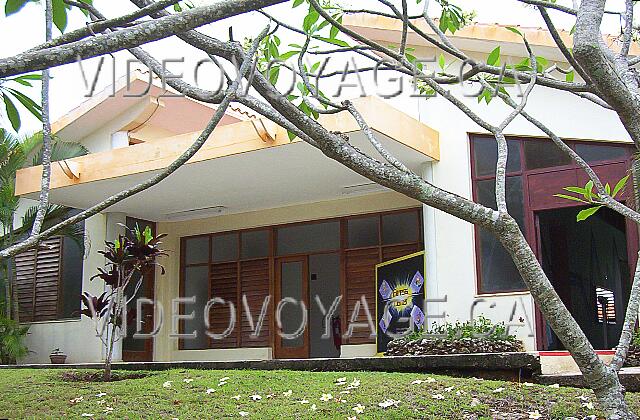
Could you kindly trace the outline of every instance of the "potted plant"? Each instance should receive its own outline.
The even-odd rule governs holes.
[[[65,364],[67,356],[67,355],[58,348],[55,348],[50,354],[50,360],[52,364]]]

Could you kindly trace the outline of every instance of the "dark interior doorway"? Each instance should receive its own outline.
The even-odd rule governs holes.
[[[571,207],[537,212],[536,218],[542,266],[559,295],[591,342],[596,349],[610,349],[615,347],[618,343],[629,295],[630,277],[627,244],[626,223],[624,217],[610,209],[602,208],[594,215],[584,221],[576,222],[576,216],[583,207]],[[548,350],[561,350],[565,348],[545,321],[544,336],[544,347]]]

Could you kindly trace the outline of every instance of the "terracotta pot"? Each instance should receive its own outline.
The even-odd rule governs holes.
[[[67,356],[66,354],[51,354],[50,356],[50,360],[52,364],[65,364]]]

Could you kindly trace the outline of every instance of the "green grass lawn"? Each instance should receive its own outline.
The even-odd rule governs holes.
[[[72,382],[63,380],[63,370],[17,370],[0,370],[0,418],[46,417],[145,418],[189,419],[194,418],[343,418],[418,418],[441,419],[490,418],[513,419],[582,417],[599,412],[590,406],[596,403],[591,391],[567,388],[422,374],[359,372],[349,372],[243,371],[174,370],[158,372],[145,372],[149,376],[106,383],[92,382]],[[628,394],[628,400],[636,412],[640,411],[640,394]]]

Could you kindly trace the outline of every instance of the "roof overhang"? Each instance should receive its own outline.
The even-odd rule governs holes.
[[[367,186],[368,180],[326,157],[316,149],[298,139],[290,142],[286,130],[265,119],[254,119],[217,127],[198,153],[175,173],[158,185],[112,207],[109,211],[122,211],[132,215],[158,220],[170,219],[169,215],[187,211],[223,206],[233,212],[239,212],[305,202],[335,199],[354,191],[371,192],[377,188]],[[190,133],[92,154],[52,164],[50,202],[85,209],[109,196],[146,179],[165,168],[190,146],[199,133]],[[382,144],[412,169],[418,171],[423,163],[439,159],[439,135],[435,130],[394,108],[382,100],[372,97],[353,99],[354,104],[377,135]],[[352,143],[373,156],[378,156],[350,114],[342,113],[320,116],[320,122],[329,130],[348,134]],[[36,199],[40,190],[41,166],[23,168],[17,173],[15,194]]]
[[[446,33],[450,40],[463,51],[485,53],[492,51],[497,45],[501,45],[501,54],[506,55],[520,57],[528,56],[521,37],[517,34],[507,29],[508,25],[474,23],[466,26],[452,34]],[[400,42],[402,34],[402,20],[378,15],[361,13],[343,16],[343,24],[350,29],[373,40],[396,44]],[[541,28],[534,28],[511,25],[516,28],[526,37],[528,42],[536,49],[536,53],[554,61],[566,61],[559,50],[549,31]],[[421,47],[433,47],[433,45],[413,31],[409,29],[407,41],[409,45]],[[435,33],[423,19],[415,19],[411,21],[425,33],[437,37]],[[573,45],[573,36],[567,31],[559,31],[562,39],[570,49]],[[604,38],[607,45],[615,50],[619,49],[617,38],[607,34]],[[640,55],[640,47],[634,42],[630,51],[630,55]]]

